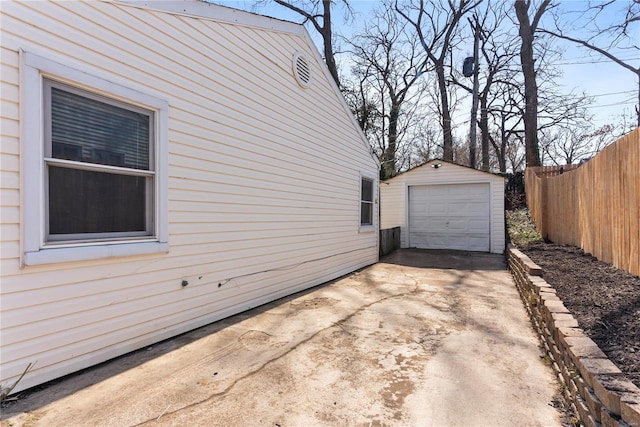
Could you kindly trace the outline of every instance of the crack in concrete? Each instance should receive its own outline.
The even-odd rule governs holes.
[[[324,328],[317,331],[305,339],[302,340],[283,353],[266,361],[261,365],[252,371],[238,378],[234,381],[226,388],[220,392],[215,393],[202,400],[195,402],[172,411],[166,411],[159,417],[155,418],[151,418],[133,425],[133,427],[141,426],[152,422],[159,421],[162,416],[169,416],[177,414],[187,409],[194,408],[213,399],[224,395],[229,392],[240,382],[258,373],[270,365],[288,355],[296,350],[301,346],[309,342],[322,333],[336,327],[339,327],[344,330],[343,324],[368,309],[375,305],[392,299],[420,293],[418,281],[413,276],[414,287],[411,291],[387,296],[360,307],[354,312]],[[246,331],[243,335],[251,331]],[[407,276],[406,272],[402,271]]]

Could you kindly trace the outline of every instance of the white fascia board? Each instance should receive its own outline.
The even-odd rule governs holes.
[[[120,0],[112,1],[106,0],[113,3],[118,3],[145,9],[148,9],[193,17],[209,19],[229,23],[298,35],[303,35],[305,31],[303,25],[288,21],[278,19],[207,2],[200,0],[170,0],[166,1],[158,0]]]

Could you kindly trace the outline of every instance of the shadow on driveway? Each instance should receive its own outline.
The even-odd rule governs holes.
[[[558,390],[551,369],[543,364],[535,335],[501,256],[475,253],[401,250],[382,258],[381,262],[331,282],[276,301],[113,360],[23,394],[18,401],[2,409],[5,420],[15,426],[51,426],[218,425],[231,426],[262,425],[336,426],[349,425],[560,425],[558,412],[551,406]]]
[[[506,265],[503,255],[475,252],[455,251],[412,249],[401,249],[393,252],[382,258],[380,262],[410,267],[421,268],[453,269],[458,270],[506,270]]]

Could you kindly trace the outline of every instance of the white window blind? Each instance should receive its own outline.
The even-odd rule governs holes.
[[[45,127],[48,131],[45,148],[47,171],[47,242],[147,236],[153,234],[153,167],[152,160],[153,137],[152,130],[153,116],[152,112],[51,81],[45,80]]]

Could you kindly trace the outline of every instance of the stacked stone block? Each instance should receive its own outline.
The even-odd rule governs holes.
[[[528,313],[544,347],[548,361],[553,368],[560,383],[565,398],[585,426],[620,427],[640,427],[640,389],[630,382],[591,339],[586,336],[574,318],[557,295],[555,289],[542,278],[542,270],[525,255],[512,246],[508,247],[507,254],[509,267]]]

